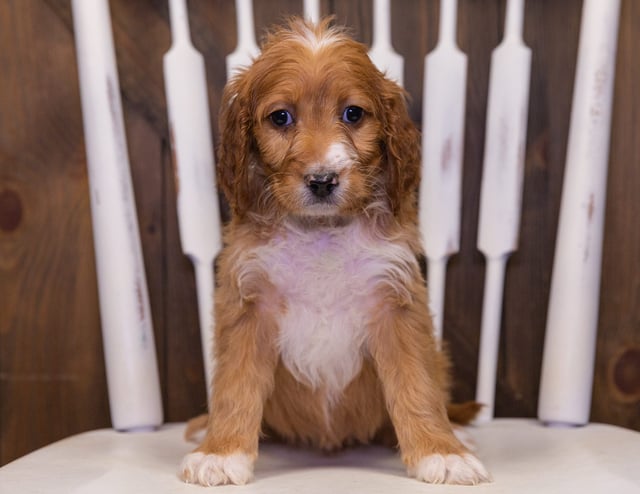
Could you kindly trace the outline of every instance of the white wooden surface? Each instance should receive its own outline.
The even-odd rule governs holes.
[[[532,420],[499,419],[469,430],[478,447],[477,453],[493,475],[493,483],[474,486],[448,486],[424,484],[409,478],[395,451],[378,447],[360,447],[331,455],[275,444],[262,444],[257,462],[254,482],[245,486],[229,486],[209,488],[183,484],[175,474],[182,455],[194,447],[182,439],[184,425],[170,425],[155,433],[121,434],[108,430],[95,431],[73,437],[39,450],[0,469],[0,494],[134,494],[195,493],[352,494],[428,493],[475,494],[499,493],[522,494],[637,494],[640,490],[640,471],[637,461],[640,456],[640,433],[611,426],[592,424],[584,428],[549,429]]]

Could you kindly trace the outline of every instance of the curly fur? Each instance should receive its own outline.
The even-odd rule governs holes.
[[[411,476],[430,482],[474,483],[489,479],[485,470],[454,435],[446,413],[449,386],[448,361],[435,343],[424,281],[416,258],[421,250],[417,227],[416,190],[420,176],[419,134],[409,116],[403,90],[373,66],[364,47],[326,20],[315,26],[295,18],[266,37],[260,57],[228,83],[223,95],[217,180],[232,208],[232,219],[225,232],[225,246],[219,258],[218,287],[216,291],[216,371],[206,435],[200,447],[185,460],[182,476],[188,481],[209,484],[234,482],[233,474],[207,473],[241,455],[243,469],[257,458],[260,432],[330,450],[350,444],[376,441],[397,444]],[[320,196],[311,190],[310,181],[317,176],[332,176],[331,192]],[[346,118],[347,110],[355,108],[354,118]],[[243,470],[243,482],[251,476]]]

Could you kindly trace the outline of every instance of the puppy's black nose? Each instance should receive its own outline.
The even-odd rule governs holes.
[[[328,197],[338,185],[338,173],[326,173],[324,174],[313,174],[305,176],[305,183],[316,197],[323,198]]]

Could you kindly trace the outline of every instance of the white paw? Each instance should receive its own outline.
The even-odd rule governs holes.
[[[408,471],[409,475],[421,481],[438,484],[444,483],[451,484],[455,484],[474,485],[483,482],[491,482],[491,476],[479,460],[470,453],[462,455],[451,454],[447,455],[433,454],[422,458],[415,467],[410,467]]]
[[[187,483],[199,484],[205,486],[212,486],[226,484],[233,484],[240,485],[245,484],[253,477],[253,461],[248,455],[241,453],[236,453],[231,455],[225,456],[195,452],[185,456],[180,467],[180,477]]]

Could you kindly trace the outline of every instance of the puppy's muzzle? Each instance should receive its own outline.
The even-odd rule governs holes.
[[[306,175],[304,178],[305,183],[312,193],[315,196],[319,198],[325,198],[331,195],[334,190],[339,186],[338,173],[325,173],[323,174],[314,174]]]

